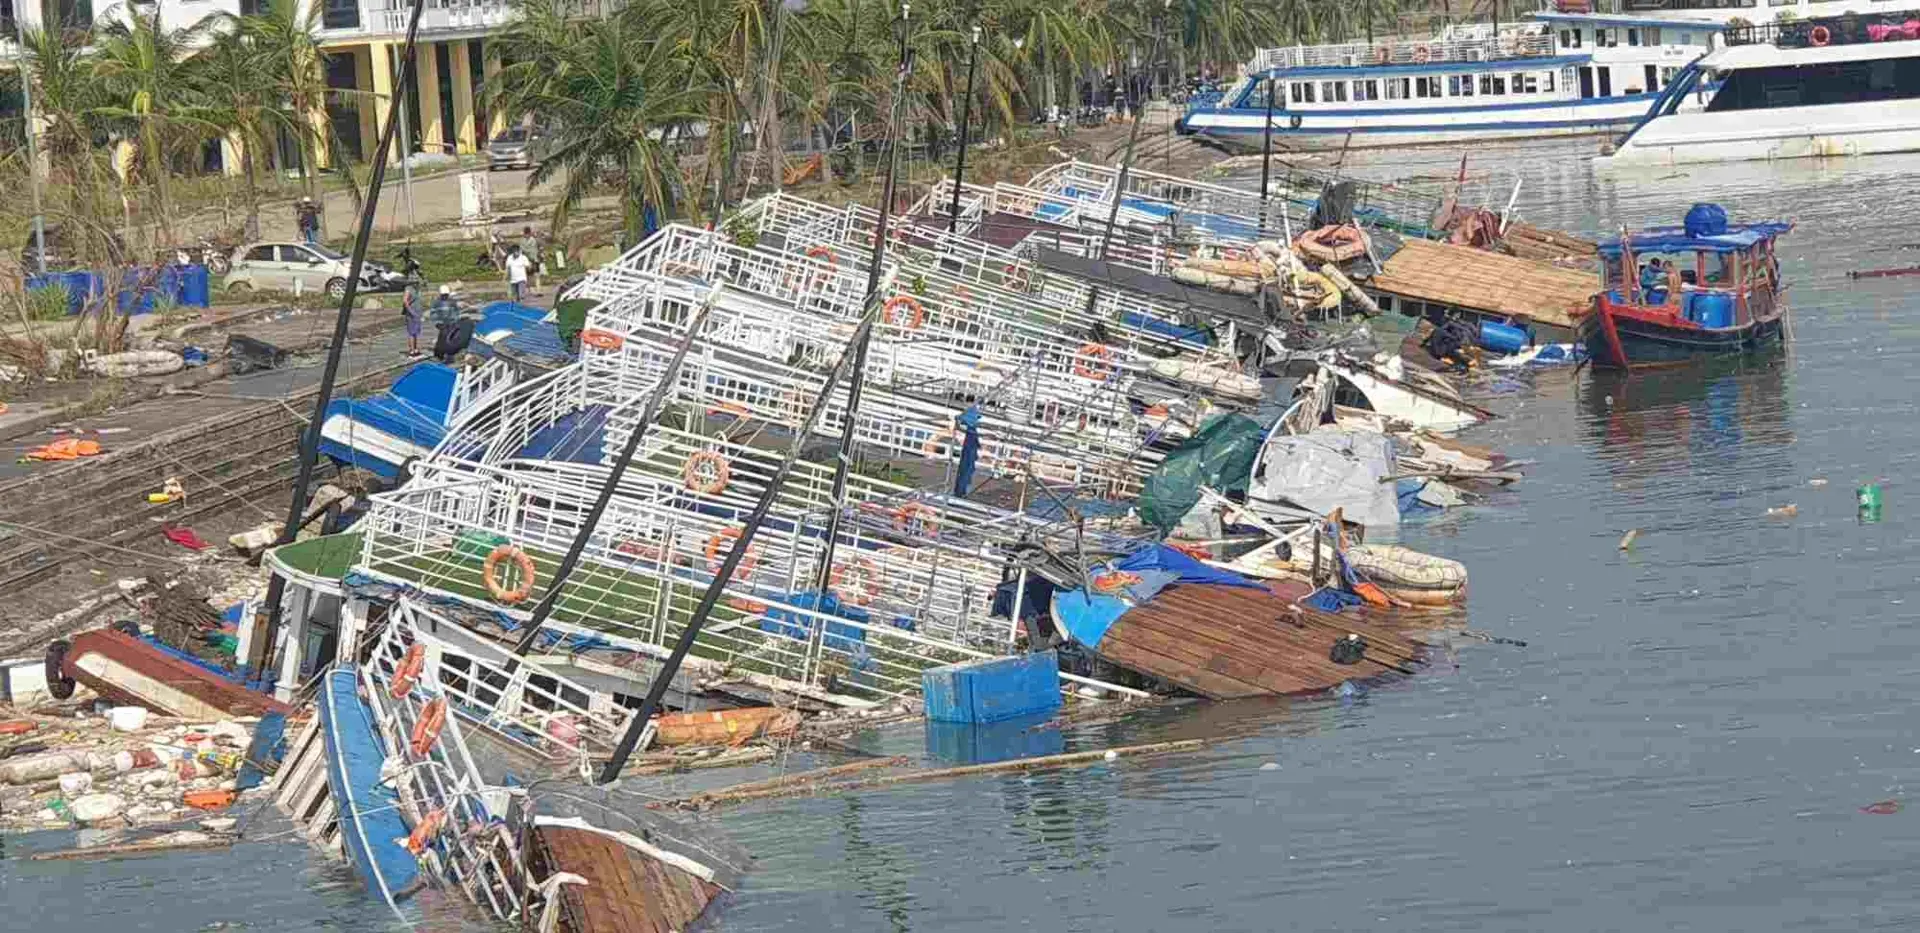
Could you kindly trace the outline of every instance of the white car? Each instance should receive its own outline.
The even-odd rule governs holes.
[[[236,294],[265,290],[288,291],[323,291],[336,300],[344,295],[350,263],[349,257],[324,245],[284,242],[252,244],[236,252],[232,270],[226,276],[224,287],[228,292]],[[385,265],[366,260],[362,266],[361,290],[376,291],[385,288],[392,273]]]

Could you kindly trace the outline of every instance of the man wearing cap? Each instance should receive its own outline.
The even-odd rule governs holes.
[[[296,209],[297,228],[304,242],[310,245],[316,245],[319,240],[319,228],[320,222],[318,209],[311,197],[302,196]]]
[[[440,285],[438,297],[430,310],[431,321],[436,327],[436,339],[434,347],[434,358],[441,363],[452,364],[456,356],[464,347],[464,341],[456,340],[461,318],[461,310],[448,285]]]

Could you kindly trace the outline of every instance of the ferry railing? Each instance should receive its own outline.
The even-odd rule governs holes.
[[[449,402],[447,423],[451,425],[457,423],[465,412],[489,397],[515,384],[515,374],[513,369],[505,360],[493,358],[478,366],[463,368],[456,376],[454,387]]]
[[[396,647],[402,657],[406,650],[396,638],[398,625],[391,625],[377,646],[373,662],[359,669],[360,681],[389,755],[404,763],[393,780],[402,814],[417,828],[434,812],[441,814],[439,831],[431,836],[420,856],[430,871],[459,888],[472,902],[501,920],[516,916],[523,904],[510,842],[505,853],[492,832],[469,835],[473,827],[490,827],[501,814],[493,812],[483,796],[484,782],[466,744],[457,715],[447,715],[439,735],[422,754],[406,752],[428,704],[443,692],[424,678],[401,696],[394,696],[392,673],[399,658],[390,654]]]
[[[717,678],[764,677],[812,690],[878,701],[918,696],[921,673],[929,667],[992,656],[1007,649],[1006,622],[993,619],[995,651],[885,624],[877,613],[863,620],[819,612],[788,597],[804,590],[820,545],[816,538],[799,538],[763,529],[748,566],[725,586],[726,601],[696,640],[691,667]],[[676,641],[712,574],[714,523],[685,513],[657,510],[650,515],[636,503],[616,499],[591,537],[581,571],[571,578],[555,619],[657,653]],[[446,516],[437,500],[446,487],[412,486],[378,496],[361,526],[367,555],[362,572],[428,593],[521,617],[489,599],[478,557],[455,553],[456,541],[501,538],[528,552],[539,572],[550,573],[584,513],[584,493],[567,495],[503,478],[488,482],[530,502],[514,524],[477,525]]]
[[[1870,13],[1811,18],[1727,27],[1722,34],[1728,46],[1770,44],[1782,48],[1810,48],[1831,45],[1849,45],[1920,39],[1920,27],[1909,26],[1914,20],[1913,14],[1904,11],[1889,13]]]
[[[535,437],[583,407],[582,387],[577,378],[564,375],[570,367],[563,368],[497,392],[497,400],[489,404],[469,403],[451,423],[447,433],[436,446],[432,456],[495,463],[524,449]]]
[[[1388,40],[1258,49],[1246,67],[1249,72],[1262,73],[1282,68],[1321,67],[1358,67],[1391,64],[1479,63],[1552,54],[1554,41],[1549,33],[1532,34],[1503,30],[1500,35],[1462,38],[1444,38],[1426,41]]]
[[[1037,419],[1022,422],[988,413],[981,419],[978,469],[987,475],[1019,476],[1030,468],[1047,481],[1102,491],[1106,496],[1131,496],[1161,455],[1146,448],[1137,428],[1072,421],[1050,426]],[[709,344],[694,347],[670,395],[680,403],[795,430],[803,426],[809,406],[825,382],[823,374],[775,363]],[[964,436],[956,421],[966,408],[871,384],[866,388],[858,420],[851,426],[857,443],[899,455],[945,462],[958,456]],[[677,340],[633,334],[616,350],[587,349],[583,363],[588,399],[615,406],[651,392],[663,374]],[[837,437],[846,429],[845,382],[840,383],[814,432],[823,437]],[[608,418],[607,445],[615,445],[631,425],[631,416],[616,412]]]

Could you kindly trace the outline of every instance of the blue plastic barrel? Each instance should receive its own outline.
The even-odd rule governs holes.
[[[210,272],[206,265],[194,264],[182,271],[178,301],[181,305],[206,308],[210,305],[211,287]]]
[[[1480,325],[1478,343],[1486,350],[1504,354],[1512,354],[1523,350],[1530,342],[1529,334],[1525,329],[1512,325],[1483,320]]]
[[[1710,292],[1700,292],[1691,294],[1689,304],[1689,316],[1703,327],[1714,328],[1725,328],[1732,327],[1734,323],[1734,298],[1729,294]]]

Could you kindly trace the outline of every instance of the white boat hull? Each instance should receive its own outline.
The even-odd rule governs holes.
[[[1641,95],[1612,98],[1568,101],[1563,104],[1524,108],[1408,108],[1370,113],[1363,111],[1317,113],[1312,111],[1274,112],[1272,137],[1276,148],[1306,150],[1439,145],[1494,139],[1515,139],[1602,134],[1625,131],[1644,118],[1656,95]],[[1196,111],[1185,117],[1185,129],[1239,151],[1259,151],[1264,144],[1266,115],[1264,109],[1226,108]]]
[[[1450,433],[1479,423],[1485,419],[1479,412],[1463,403],[1454,403],[1411,390],[1362,370],[1331,366],[1327,367],[1366,398],[1371,410],[1386,417],[1440,433]]]
[[[1615,153],[1596,161],[1608,166],[1656,165],[1833,157],[1920,151],[1920,99],[1718,112],[1681,112],[1656,118],[1627,138]]]

